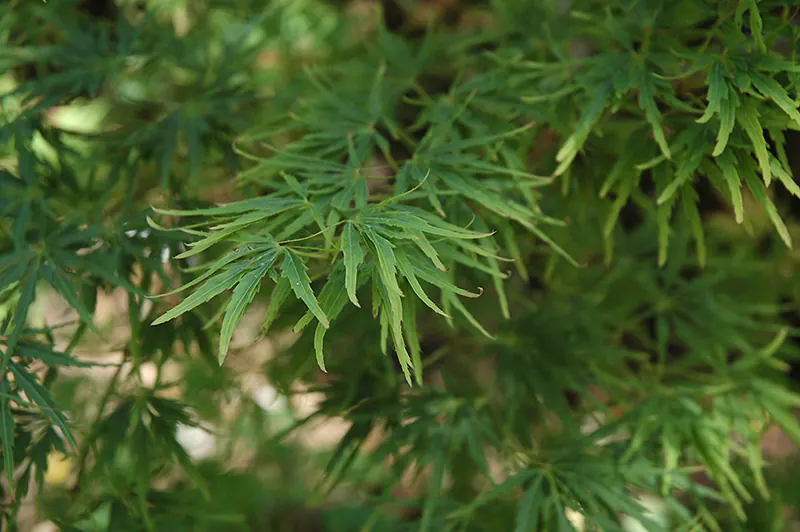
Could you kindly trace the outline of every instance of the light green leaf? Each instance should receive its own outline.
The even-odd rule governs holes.
[[[658,205],[656,209],[656,222],[658,230],[658,264],[660,268],[666,263],[670,230],[670,220],[675,202],[677,197],[673,194],[664,202]],[[653,170],[653,175],[657,183],[665,181],[668,177],[662,174],[666,174],[666,167],[662,166]]]
[[[358,268],[365,258],[365,254],[361,244],[361,238],[360,234],[353,223],[347,222],[344,227],[341,238],[341,250],[343,254],[346,271],[346,278],[345,282],[348,295],[350,300],[356,307],[360,307],[356,294]]]
[[[771,382],[761,378],[753,378],[749,384],[760,396],[784,407],[789,408],[800,407],[800,394],[798,394],[786,389],[783,385],[776,382]]]
[[[311,209],[306,209],[298,216],[294,217],[290,223],[281,228],[284,229],[275,237],[277,241],[282,242],[288,240],[296,235],[300,231],[315,223],[315,218]]]
[[[785,407],[765,401],[764,405],[767,410],[769,415],[792,440],[797,443],[800,443],[800,424],[795,417],[786,410]]]
[[[306,267],[302,260],[297,256],[295,252],[287,248],[284,255],[284,260],[281,270],[282,276],[288,280],[297,298],[304,302],[308,308],[326,329],[330,326],[328,318],[320,307],[318,302],[311,287],[311,282],[306,272]]]
[[[705,266],[706,260],[706,252],[703,228],[697,205],[697,193],[692,189],[684,189],[682,195],[682,204],[684,213],[689,222],[696,244],[697,248],[698,261],[701,268]]]
[[[573,133],[565,142],[556,155],[556,160],[559,164],[554,174],[557,176],[562,175],[570,165],[580,151],[594,126],[599,120],[610,101],[612,91],[610,85],[604,85],[596,88],[593,92],[593,98],[586,105],[583,110],[583,114]]]
[[[765,184],[769,186],[772,178],[768,148],[763,133],[762,126],[759,121],[759,115],[753,103],[749,102],[742,106],[736,118],[742,128],[744,129],[752,144],[760,167]]]
[[[634,187],[638,185],[640,173],[636,172],[628,175],[617,190],[617,195],[612,205],[603,230],[603,233],[606,239],[610,237],[617,223],[617,220],[622,210],[627,203],[632,191]]]
[[[757,202],[764,207],[770,219],[787,247],[792,248],[792,240],[788,229],[778,213],[777,209],[772,201],[768,196],[766,187],[763,181],[758,179],[754,172],[752,160],[748,155],[739,159],[740,165],[743,171],[742,174]]]
[[[666,158],[670,159],[671,155],[662,124],[662,118],[656,103],[650,78],[650,74],[645,67],[640,69],[639,92],[638,105],[645,112],[645,116],[652,129],[654,137],[661,151]]]
[[[734,157],[729,151],[718,156],[715,161],[718,166],[727,185],[734,208],[736,223],[742,223],[744,216],[744,210],[741,189],[741,180],[738,174],[736,166],[736,161]]]
[[[291,289],[290,281],[284,277],[279,278],[275,287],[270,295],[264,323],[262,327],[262,332],[264,333],[268,332],[278,315],[280,309],[288,297],[292,290]]]
[[[339,261],[329,275],[326,283],[319,295],[318,299],[320,306],[325,314],[331,322],[339,315],[346,305],[348,298],[346,293],[345,282],[346,271],[343,262]],[[297,322],[293,328],[294,332],[299,332],[313,320],[313,314],[309,311]],[[357,288],[369,279],[369,274],[360,276]]]
[[[480,290],[476,293],[470,292],[459,287],[453,284],[451,276],[447,275],[436,269],[431,268],[429,263],[416,254],[407,252],[406,257],[412,267],[416,277],[424,281],[445,291],[468,298],[476,298],[481,296],[484,291]],[[446,302],[442,301],[442,306],[447,316],[449,314],[444,306]]]
[[[392,244],[371,229],[364,229],[364,235],[371,242],[378,266],[378,276],[374,278],[374,285],[381,302],[381,317],[387,321],[388,328],[391,335],[398,359],[408,384],[412,384],[409,368],[411,360],[405,345],[402,330],[402,295],[396,276],[396,261]],[[382,335],[386,334],[384,329]]]
[[[233,222],[224,225],[208,234],[204,239],[188,244],[190,249],[176,256],[175,259],[184,259],[198,254],[208,249],[214,245],[222,241],[227,237],[246,227],[266,218],[273,213],[263,213],[259,211],[247,214]]]
[[[538,227],[534,225],[530,225],[525,227],[547,244],[559,255],[572,265],[576,267],[580,267],[576,260],[565,250],[561,246],[557,244],[543,231]]]
[[[198,284],[204,281],[232,262],[258,252],[264,252],[272,247],[277,255],[278,250],[274,245],[270,245],[248,246],[249,245],[242,246],[232,251],[227,253],[209,265],[203,266],[208,269],[197,277],[189,282],[174,290],[151,297],[164,297],[178,293]]]
[[[784,169],[779,161],[770,155],[770,166],[772,173],[783,185],[791,194],[800,199],[800,188],[791,175]]]
[[[454,225],[443,222],[438,222],[434,219],[425,220],[424,218],[407,212],[393,211],[387,211],[368,219],[376,222],[413,231],[420,231],[426,233],[453,239],[477,239],[490,237],[493,233],[481,233],[464,229]]]
[[[758,90],[762,94],[766,97],[772,99],[778,107],[786,113],[799,128],[800,126],[800,112],[797,107],[797,103],[791,99],[782,86],[773,78],[757,72],[751,72],[750,76],[754,85]]]
[[[495,276],[492,280],[497,294],[502,316],[506,319],[510,319],[511,315],[507,296],[502,278]],[[500,273],[499,266],[496,259],[490,258],[489,261],[493,269]]]
[[[403,320],[405,334],[411,354],[411,361],[414,372],[415,380],[419,386],[423,386],[423,365],[421,359],[421,348],[417,330],[416,309],[416,303],[410,298],[403,298],[403,311],[404,315]]]
[[[441,249],[441,254],[445,257],[465,266],[473,270],[481,271],[493,277],[504,279],[508,277],[508,275],[499,271],[468,255],[463,253],[452,247],[448,246],[443,246]]]
[[[403,294],[397,282],[395,258],[393,250],[394,246],[393,244],[373,230],[367,228],[363,234],[372,242],[373,250],[378,266],[379,276],[383,284],[389,292],[398,296],[402,296]]]
[[[674,178],[664,189],[657,199],[659,205],[671,200],[678,190],[692,178],[704,159],[703,145],[696,145],[689,148],[687,152],[682,153],[683,157],[678,163]]]
[[[441,260],[438,253],[427,239],[422,232],[410,232],[413,236],[413,241],[419,248],[433,263],[440,271],[447,271],[447,269]]]
[[[730,136],[733,131],[736,117],[736,110],[739,105],[739,99],[735,92],[729,90],[728,96],[721,101],[719,107],[720,125],[715,146],[711,155],[717,157],[724,151],[728,143]]]
[[[766,52],[766,45],[763,38],[763,21],[758,6],[758,0],[739,0],[734,16],[734,21],[736,26],[741,29],[743,25],[743,17],[745,12],[749,11],[749,16],[750,32],[754,39],[760,52]]]
[[[412,289],[419,299],[427,306],[435,312],[445,317],[449,317],[446,313],[437,306],[427,295],[424,291],[417,278],[414,268],[411,263],[405,252],[402,248],[397,248],[395,251],[397,266],[400,272],[407,280]]]
[[[236,326],[241,319],[247,307],[252,301],[261,286],[261,281],[275,261],[274,255],[272,261],[260,265],[243,276],[234,289],[232,294],[231,299],[226,308],[220,334],[218,359],[221,366],[227,354],[234,331]]]
[[[323,372],[327,372],[324,361],[324,348],[323,350],[324,337],[328,329],[323,326],[321,322],[317,324],[314,335],[314,345],[317,363],[319,367]]]
[[[722,100],[726,98],[728,93],[728,88],[724,73],[720,62],[715,62],[709,72],[706,79],[706,83],[708,87],[708,91],[707,96],[708,104],[702,116],[695,121],[698,123],[706,123],[711,120],[715,113],[719,113],[720,104]]]
[[[495,339],[474,317],[457,297],[453,294],[451,292],[443,291],[443,299],[447,301],[449,305],[453,307],[457,310],[466,318],[469,323],[485,336],[490,339]]]
[[[604,182],[600,189],[599,196],[601,198],[605,198],[612,187],[621,177],[626,176],[634,169],[631,168],[633,158],[637,151],[632,149],[630,150],[626,149],[616,160]],[[663,155],[658,157],[661,161],[666,159]]]
[[[251,266],[250,262],[247,263],[230,266],[221,273],[212,278],[207,281],[180,303],[152,322],[153,326],[159,325],[174,319],[208,301],[219,295],[223,292],[230,289],[238,282]]]
[[[522,279],[527,282],[529,279],[529,275],[525,263],[522,259],[522,255],[516,235],[509,223],[504,220],[502,220],[500,224],[502,238],[506,249],[512,258],[513,258],[516,269]]]

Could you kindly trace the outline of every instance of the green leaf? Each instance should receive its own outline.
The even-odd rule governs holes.
[[[457,286],[452,283],[452,276],[449,276],[436,269],[431,268],[429,263],[416,254],[408,253],[405,256],[414,272],[415,276],[424,281],[445,291],[468,298],[477,298],[482,294],[482,290],[477,293],[470,292]]]
[[[218,229],[213,231],[204,238],[198,241],[188,244],[190,249],[176,256],[175,259],[184,259],[198,254],[206,250],[244,228],[272,215],[272,213],[264,213],[259,211],[247,214],[233,222],[223,225]]]
[[[734,157],[729,151],[718,156],[715,161],[718,166],[727,185],[734,208],[736,222],[741,224],[744,218],[744,210],[741,189],[741,181],[736,168],[736,161]]]
[[[724,66],[721,62],[717,61],[713,63],[706,78],[706,83],[708,87],[708,91],[707,96],[708,104],[702,116],[695,121],[698,123],[706,123],[712,118],[714,114],[720,112],[720,104],[722,100],[727,98],[729,93],[725,70],[723,70]]]
[[[742,106],[737,116],[737,120],[742,128],[744,129],[752,144],[760,167],[765,184],[769,186],[772,178],[770,164],[770,159],[767,145],[764,136],[762,127],[759,121],[759,115],[753,103],[749,102]]]
[[[657,204],[661,205],[672,199],[679,189],[693,177],[703,161],[705,153],[705,147],[698,135],[694,135],[693,142],[687,149],[687,151],[681,153],[682,156],[677,165],[674,178],[664,189],[657,199]]]
[[[617,195],[612,206],[603,229],[603,233],[606,239],[610,238],[613,231],[616,226],[618,218],[622,210],[627,203],[634,187],[638,185],[640,173],[636,172],[627,176],[620,186],[617,191]]]
[[[748,439],[746,446],[746,450],[747,460],[758,490],[761,497],[765,500],[769,500],[770,495],[766,480],[764,473],[764,463],[762,453],[762,447],[761,442],[757,433],[753,433]]]
[[[758,179],[754,172],[756,168],[753,168],[752,159],[747,155],[739,159],[740,166],[743,170],[742,174],[757,202],[763,206],[781,238],[788,248],[792,248],[792,240],[788,229],[779,214],[774,204],[768,195],[766,187],[763,181]]]
[[[480,261],[449,246],[442,246],[441,250],[441,254],[446,258],[454,261],[465,266],[470,269],[480,271],[497,278],[506,279],[508,275],[487,265]]]
[[[419,248],[433,263],[440,271],[447,271],[447,269],[441,260],[438,253],[427,239],[422,232],[412,232],[409,233],[413,236],[413,241]]]
[[[349,300],[357,307],[361,308],[356,295],[358,266],[364,261],[365,255],[364,251],[361,245],[361,238],[360,234],[353,223],[347,222],[344,227],[341,238],[341,250],[343,254],[346,271],[346,278],[345,282]]]
[[[403,293],[399,287],[396,276],[396,268],[395,257],[393,249],[395,246],[389,241],[381,236],[375,231],[367,228],[364,232],[365,236],[372,242],[373,250],[378,266],[379,276],[383,284],[390,293],[402,297]]]
[[[276,259],[276,255],[272,255],[272,261],[260,265],[243,276],[234,289],[231,299],[226,308],[220,333],[218,359],[220,366],[224,362],[236,326],[241,319],[246,309],[260,289],[261,281]]]
[[[766,45],[763,38],[763,21],[757,4],[759,0],[739,0],[734,16],[734,22],[737,27],[741,29],[743,25],[743,17],[745,12],[749,12],[749,18],[750,32],[756,42],[758,48],[762,53],[766,52]]]
[[[388,311],[388,325],[401,367],[407,382],[411,385],[411,376],[408,369],[411,364],[411,360],[406,348],[402,330],[402,324],[403,314],[401,301],[403,294],[399,287],[396,270],[396,260],[392,244],[372,229],[365,229],[364,234],[372,244],[373,250],[378,266],[378,277],[380,281],[377,286],[380,297],[384,305],[384,312]]]
[[[500,231],[506,250],[514,261],[514,264],[520,277],[527,282],[529,279],[529,275],[524,260],[523,260],[517,236],[509,223],[504,220],[500,221]]]
[[[281,271],[283,277],[289,281],[291,287],[297,298],[303,302],[325,328],[330,326],[328,318],[320,307],[318,302],[311,287],[311,282],[306,272],[306,266],[302,260],[297,256],[295,252],[287,248],[284,255],[284,260]]]
[[[446,238],[457,239],[479,239],[491,236],[494,233],[483,233],[466,230],[454,225],[439,221],[432,217],[415,215],[409,212],[395,211],[386,211],[374,217],[374,222],[390,225],[412,231],[419,231],[425,233],[432,234]],[[373,220],[370,218],[366,218],[366,222]]]
[[[318,297],[319,304],[325,314],[331,322],[339,315],[346,305],[348,298],[345,285],[346,270],[341,260],[334,267],[329,275],[326,283]],[[308,310],[295,325],[292,330],[299,332],[313,320],[314,315]],[[369,279],[368,269],[360,278],[357,288]]]
[[[64,297],[73,309],[77,311],[82,321],[94,332],[100,334],[94,325],[92,318],[89,312],[78,298],[73,288],[60,271],[59,271],[50,264],[44,263],[42,267],[44,279],[60,294]]]
[[[751,72],[750,76],[753,83],[760,93],[766,97],[772,99],[779,108],[784,111],[795,124],[800,128],[800,111],[798,111],[797,104],[789,96],[783,88],[774,78],[755,72]]]
[[[277,284],[270,295],[264,323],[261,330],[265,333],[269,331],[271,326],[277,317],[281,307],[285,302],[292,290],[289,280],[284,277],[282,277],[277,280]]]
[[[77,450],[78,446],[63,414],[59,411],[48,390],[41,385],[27,370],[12,361],[9,365],[18,386],[25,394],[34,403],[41,409],[43,414],[48,418],[60,429],[63,436],[72,448]]]
[[[239,214],[252,211],[268,211],[274,214],[285,211],[290,208],[302,205],[303,201],[293,198],[278,198],[267,196],[265,197],[259,197],[209,208],[189,210],[174,210],[153,208],[156,213],[171,216],[215,216]]]
[[[252,265],[252,261],[245,264],[234,265],[227,268],[221,273],[210,279],[201,286],[180,303],[152,322],[153,326],[159,325],[174,319],[208,301],[219,295],[223,292],[232,288],[246,273]]]
[[[784,169],[779,161],[775,157],[770,157],[770,166],[772,173],[791,194],[800,199],[800,188],[791,175]]]
[[[538,505],[545,503],[546,499],[540,489],[544,476],[539,473],[530,486],[526,490],[517,508],[516,521],[514,532],[529,532],[533,530],[537,530],[539,526],[539,513]]]
[[[583,109],[583,114],[573,133],[565,142],[556,155],[556,160],[559,164],[554,174],[557,176],[562,175],[570,165],[582,148],[592,129],[602,115],[603,112],[609,103],[612,94],[611,86],[607,84],[596,88],[593,92],[594,97],[589,101]]]
[[[59,352],[42,345],[26,342],[19,342],[16,355],[29,360],[38,360],[50,366],[94,367],[114,366],[116,364],[106,364],[83,362],[75,359],[65,353]]]
[[[728,143],[730,136],[733,131],[736,118],[736,110],[739,105],[739,99],[735,92],[729,90],[729,96],[723,99],[719,104],[720,125],[715,146],[712,153],[714,157],[719,156],[725,149]]]
[[[770,402],[764,402],[765,407],[770,416],[791,439],[796,443],[800,444],[800,424],[794,416],[788,412],[785,408],[780,405],[774,404]]]
[[[431,470],[427,488],[428,492],[425,501],[419,530],[422,532],[427,532],[430,528],[436,505],[441,496],[440,491],[447,461],[447,455],[448,449],[439,448],[433,451],[433,455],[430,459],[431,465]]]
[[[716,144],[712,153],[715,158],[724,152],[734,125],[736,116],[736,110],[740,103],[736,92],[730,87],[726,78],[728,67],[720,61],[715,61],[712,66],[706,79],[708,87],[708,105],[703,115],[696,122],[706,124],[715,113],[720,116],[720,127],[718,132]]]
[[[639,93],[638,103],[640,108],[645,111],[645,117],[652,129],[654,137],[662,153],[667,159],[671,158],[670,150],[667,142],[662,123],[662,118],[656,103],[653,90],[653,86],[650,80],[650,74],[645,67],[640,68]]]
[[[272,244],[255,246],[247,245],[242,246],[227,253],[209,265],[204,266],[207,270],[189,282],[174,290],[151,297],[163,297],[176,294],[200,283],[206,280],[227,265],[235,261],[258,252],[264,252],[272,247],[277,255],[278,249]]]
[[[323,346],[324,338],[325,334],[328,329],[323,326],[321,322],[317,324],[314,335],[314,345],[316,356],[316,360],[319,367],[323,372],[327,372],[324,361],[324,351]]]
[[[466,318],[468,322],[486,337],[493,340],[495,339],[474,317],[457,297],[451,293],[445,291],[443,297],[448,303],[462,314]]]
[[[702,223],[697,205],[697,193],[692,189],[684,189],[682,196],[682,204],[684,213],[689,222],[697,247],[697,251],[698,261],[701,268],[705,266],[706,260],[706,252],[703,228]]]
[[[38,260],[34,260],[30,265],[27,275],[22,283],[20,294],[13,316],[14,322],[14,326],[6,341],[6,349],[2,356],[2,368],[5,368],[14,352],[26,326],[29,310],[35,299],[36,290],[38,278],[39,264]]]
[[[445,317],[450,317],[442,310],[427,296],[419,282],[413,266],[405,252],[402,248],[396,248],[395,253],[397,266],[400,272],[407,280],[413,291],[421,301],[433,311]]]
[[[403,298],[403,317],[404,329],[409,348],[411,352],[411,360],[416,382],[419,386],[423,386],[423,364],[421,358],[421,347],[417,329],[416,304],[411,298]]]
[[[9,484],[13,488],[15,485],[13,473],[15,469],[14,446],[14,435],[16,423],[11,411],[9,399],[10,389],[7,380],[3,379],[0,383],[0,443],[2,447],[3,462]]]
[[[668,245],[670,230],[670,219],[672,215],[673,208],[677,197],[673,193],[666,201],[658,205],[656,209],[656,222],[658,230],[658,264],[660,268],[666,263],[668,250]],[[663,175],[666,171],[664,165],[653,170],[653,175],[657,183],[665,181],[668,177]]]
[[[565,250],[554,241],[543,231],[538,227],[534,225],[525,227],[531,232],[543,241],[570,264],[576,267],[580,267],[576,260]]]
[[[760,396],[784,407],[789,408],[800,407],[800,394],[795,393],[786,389],[782,384],[775,382],[771,382],[761,378],[753,378],[748,385]]]

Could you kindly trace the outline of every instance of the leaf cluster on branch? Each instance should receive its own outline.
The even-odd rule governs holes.
[[[45,3],[12,0],[0,15],[0,439],[3,459],[2,515],[12,531],[33,497],[39,514],[64,530],[317,530],[506,530],[634,530],[737,530],[750,525],[776,531],[785,518],[777,505],[762,515],[777,485],[761,440],[773,426],[800,443],[799,396],[791,376],[800,334],[800,259],[792,247],[800,234],[800,6],[776,0],[545,0],[332,2],[321,0],[54,1]],[[316,410],[267,408],[247,386],[255,378],[289,403],[310,393],[321,399]],[[300,443],[315,422],[345,424],[330,449]],[[211,456],[194,457],[181,434],[210,427],[217,446]],[[51,481],[54,456],[68,456],[69,472],[61,484]],[[110,324],[101,318],[103,303],[114,296],[120,308]]]

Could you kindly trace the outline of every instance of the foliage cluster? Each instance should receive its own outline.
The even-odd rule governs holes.
[[[12,0],[0,15],[0,438],[3,460],[3,517],[14,530],[24,501],[36,496],[38,512],[64,530],[465,530],[630,530],[632,518],[647,530],[779,530],[785,517],[774,491],[760,444],[773,425],[800,442],[800,425],[792,412],[800,403],[790,372],[798,347],[800,199],[800,6],[777,0],[543,0],[338,2],[318,0],[63,0],[47,2]],[[313,413],[265,411],[244,385],[241,366],[266,339],[282,339],[261,371],[284,398],[312,392],[323,398]],[[343,420],[348,428],[329,451],[309,451],[291,437],[315,421]],[[110,330],[97,320],[98,302],[107,293],[122,294],[124,339],[109,348]],[[213,425],[220,445],[213,457],[197,460],[179,440],[182,429]],[[72,457],[67,483],[47,487],[54,452]],[[70,307],[69,320],[37,319],[37,305],[57,298]],[[249,343],[235,340],[251,316],[258,320],[259,335]],[[646,509],[647,496],[661,501],[661,513]],[[109,369],[106,385],[90,375]]]

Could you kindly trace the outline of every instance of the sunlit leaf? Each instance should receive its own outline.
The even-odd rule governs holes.
[[[292,290],[295,294],[308,308],[326,329],[330,326],[328,318],[320,307],[318,302],[311,287],[311,282],[306,272],[306,265],[293,250],[285,249],[284,258],[281,269],[282,276],[287,279]]]

